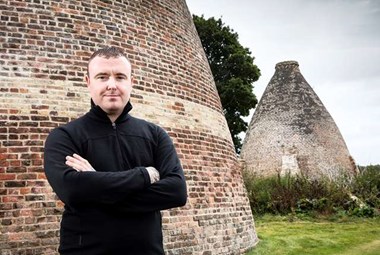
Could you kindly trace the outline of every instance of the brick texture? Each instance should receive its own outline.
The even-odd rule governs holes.
[[[302,75],[297,61],[286,61],[276,64],[276,70],[263,95],[253,116],[242,148],[241,155],[245,162],[245,167],[251,172],[265,176],[289,173],[300,174],[315,178],[323,176],[331,178],[335,178],[342,174],[351,174],[355,172],[356,167],[339,130],[333,119],[317,95]]]
[[[249,203],[230,135],[211,73],[185,1],[181,0],[143,1],[139,0],[123,1],[50,1],[27,0],[23,1],[0,1],[0,8],[0,203],[0,254],[56,254],[59,238],[59,224],[63,206],[47,183],[43,167],[43,152],[44,142],[51,129],[76,118],[87,112],[90,106],[90,99],[83,79],[89,55],[95,50],[106,45],[118,46],[126,51],[132,63],[136,82],[131,100],[134,107],[132,115],[150,120],[166,129],[174,142],[182,162],[188,185],[188,204],[183,208],[163,211],[164,242],[167,254],[241,254],[256,244],[257,240]]]

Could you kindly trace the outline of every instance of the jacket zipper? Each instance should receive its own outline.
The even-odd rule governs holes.
[[[122,157],[122,150],[119,140],[119,136],[116,124],[115,122],[112,122],[112,127],[115,132],[116,137],[116,141],[118,149],[118,164],[120,168],[121,172],[124,168],[124,165]]]

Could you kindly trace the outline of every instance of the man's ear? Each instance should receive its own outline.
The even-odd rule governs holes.
[[[85,80],[88,88],[90,85],[90,79],[88,75],[85,75]]]
[[[134,76],[131,76],[131,87],[135,86],[134,85],[134,81],[135,82]]]

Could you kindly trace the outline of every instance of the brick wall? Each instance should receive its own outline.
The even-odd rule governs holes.
[[[343,173],[353,173],[356,168],[341,134],[333,119],[317,95],[306,81],[299,70],[298,63],[294,61],[286,61],[277,64],[275,72],[264,93],[252,118],[242,149],[241,156],[244,160],[247,169],[260,175],[274,175],[288,173],[300,173],[314,177],[325,176],[333,178]]]
[[[0,1],[0,8],[0,171],[0,254],[56,254],[59,237],[59,224],[63,206],[51,189],[45,178],[43,167],[43,148],[45,139],[52,128],[72,120],[85,113],[90,107],[88,94],[83,79],[85,73],[87,60],[92,51],[106,45],[112,45],[124,48],[132,63],[137,82],[131,99],[134,106],[132,115],[145,118],[164,127],[173,139],[181,159],[187,180],[189,198],[185,208],[163,211],[164,242],[168,254],[240,254],[257,243],[252,216],[230,135],[208,64],[184,0],[145,1],[141,0],[121,1],[48,1],[30,0],[25,1]]]

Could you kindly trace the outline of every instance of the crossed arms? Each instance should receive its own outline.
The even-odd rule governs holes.
[[[160,151],[155,160],[155,166],[141,166],[117,172],[102,172],[96,171],[86,159],[79,155],[79,149],[67,131],[62,128],[58,128],[53,130],[46,141],[44,159],[45,171],[47,178],[53,189],[61,200],[68,206],[79,207],[88,205],[95,206],[109,205],[114,206],[117,210],[129,212],[145,212],[161,210],[182,206],[186,203],[186,185],[182,168],[179,161],[173,145],[170,139],[166,133],[160,133],[158,137],[158,146],[157,150]]]
[[[75,153],[74,152],[73,156],[66,156],[66,160],[65,164],[79,172],[92,171],[92,172],[96,171],[87,160],[83,158],[79,155]],[[150,183],[152,184],[160,180],[160,176],[158,170],[151,166],[145,168],[148,172],[150,179]]]

